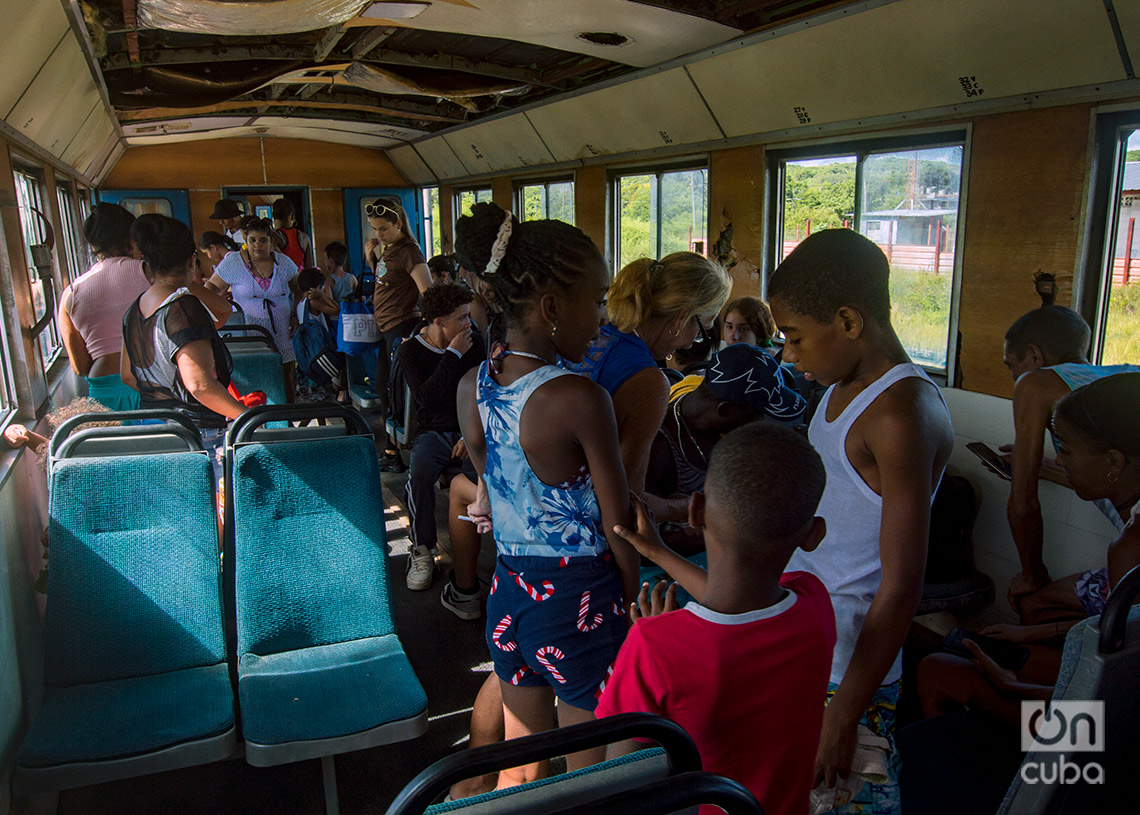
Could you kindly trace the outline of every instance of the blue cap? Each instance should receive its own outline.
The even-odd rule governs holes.
[[[800,417],[806,409],[806,402],[792,387],[786,373],[772,355],[760,347],[739,343],[724,348],[714,356],[706,373],[706,383],[718,398],[754,409],[769,417],[782,421],[790,421]]]

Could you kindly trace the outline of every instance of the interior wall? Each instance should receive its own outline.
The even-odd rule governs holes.
[[[1069,305],[1080,242],[1083,202],[1089,159],[1091,105],[1085,104],[980,117],[974,120],[970,158],[959,326],[962,335],[961,360],[962,386],[968,390],[1011,398],[1013,382],[1002,362],[1003,334],[1017,317],[1041,304],[1034,291],[1033,277],[1037,270],[1056,274],[1059,290],[1056,303]]]
[[[606,200],[606,168],[602,165],[590,165],[576,170],[574,188],[576,225],[600,247],[607,256],[611,253],[607,245]]]
[[[349,145],[294,139],[236,137],[232,138],[128,148],[102,184],[106,189],[188,189],[190,194],[191,227],[195,234],[218,227],[217,223],[208,219],[223,186],[309,186],[313,218],[313,242],[318,249],[333,240],[344,240],[343,188],[406,188],[408,184],[383,151]]]
[[[762,146],[756,145],[710,152],[709,173],[709,243],[714,250],[722,236],[727,241],[726,228],[732,227],[731,249],[727,266],[733,280],[732,298],[748,295],[761,296],[760,269],[763,265],[764,245],[764,151]]]

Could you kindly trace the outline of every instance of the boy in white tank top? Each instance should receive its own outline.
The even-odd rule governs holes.
[[[828,700],[816,763],[817,782],[829,787],[850,773],[859,723],[891,742],[890,781],[867,786],[843,812],[898,813],[897,757],[893,749],[894,709],[898,699],[901,648],[922,595],[931,504],[954,442],[948,410],[939,389],[908,357],[890,323],[889,264],[879,247],[851,230],[837,229],[813,233],[788,256],[769,280],[768,294],[774,317],[786,340],[783,359],[829,388],[812,421],[809,438],[824,460],[828,482],[817,513],[828,523],[829,534],[813,553],[796,552],[787,568],[814,572],[828,588],[836,614],[837,634]]]

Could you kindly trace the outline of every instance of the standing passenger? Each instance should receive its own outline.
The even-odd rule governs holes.
[[[334,303],[340,303],[354,294],[357,286],[357,278],[346,270],[348,255],[347,247],[341,241],[333,241],[325,246],[323,252],[323,262],[321,268],[325,275],[324,292]]]
[[[559,358],[580,362],[602,323],[609,274],[600,252],[580,230],[558,221],[517,221],[494,204],[481,203],[457,223],[457,248],[492,286],[507,318],[506,344],[495,363],[485,362],[462,379],[457,400],[464,441],[481,478],[480,495],[469,511],[492,527],[498,551],[494,585],[488,603],[487,639],[502,697],[507,739],[554,728],[556,696],[558,724],[567,725],[592,719],[597,697],[626,631],[622,599],[636,596],[637,552],[613,532],[615,524],[629,522],[629,500],[611,401],[603,388],[556,365]],[[540,764],[502,771],[497,785],[502,788],[537,778]],[[571,770],[597,762],[605,751],[598,748],[566,757]]]
[[[131,303],[149,286],[140,261],[135,258],[129,232],[135,216],[118,204],[100,202],[84,222],[84,235],[98,260],[90,270],[73,281],[61,294],[58,315],[58,327],[72,370],[87,381],[89,397],[115,411],[138,409],[138,393],[123,383],[119,373],[123,317]]]
[[[850,772],[859,723],[892,742],[888,784],[865,786],[852,812],[898,813],[897,756],[893,748],[894,719],[901,673],[901,649],[922,594],[932,500],[954,442],[948,410],[938,387],[909,358],[890,323],[889,262],[875,244],[851,230],[835,229],[812,233],[782,262],[768,284],[774,318],[785,336],[784,359],[829,388],[810,424],[809,437],[827,468],[827,484],[819,509],[831,532],[813,553],[795,552],[788,568],[814,572],[829,589],[837,620],[837,640],[816,768],[817,780],[830,787]]]
[[[247,224],[247,248],[225,256],[206,285],[214,291],[223,293],[229,287],[233,299],[242,310],[247,321],[266,328],[273,337],[276,348],[282,357],[287,401],[294,402],[296,392],[296,359],[290,332],[296,327],[296,316],[293,309],[293,296],[300,296],[296,278],[299,270],[289,258],[272,250],[273,230],[270,222],[264,219],[255,219]]]
[[[207,280],[211,277],[217,266],[227,254],[240,250],[240,245],[224,234],[214,231],[206,231],[199,237],[198,249],[205,253],[211,265],[209,274],[205,276]]]
[[[365,244],[369,264],[375,269],[375,290],[373,296],[374,318],[383,334],[383,343],[379,350],[374,390],[378,394],[382,413],[386,418],[389,410],[388,387],[392,352],[395,342],[410,335],[420,321],[418,305],[419,296],[431,285],[431,277],[424,255],[414,237],[403,209],[398,203],[387,199],[379,199],[366,206],[366,215],[376,235]],[[393,440],[389,438],[389,443],[380,464],[382,471],[402,472],[406,469]]]
[[[273,227],[284,239],[284,245],[282,251],[299,269],[310,267],[315,265],[312,247],[312,242],[309,235],[296,226],[296,216],[294,204],[287,199],[281,198],[273,202],[272,211]]]
[[[231,240],[239,246],[245,243],[241,228],[242,221],[245,216],[238,202],[232,199],[224,198],[216,202],[210,219],[219,221],[221,228]]]

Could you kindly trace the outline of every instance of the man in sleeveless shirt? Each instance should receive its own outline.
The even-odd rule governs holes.
[[[771,277],[768,293],[775,320],[786,337],[784,360],[829,388],[810,425],[809,438],[825,462],[828,482],[817,513],[826,519],[830,533],[813,553],[796,553],[787,568],[812,572],[827,585],[836,614],[837,641],[832,664],[828,701],[816,761],[816,783],[830,789],[850,774],[860,724],[889,743],[888,783],[866,785],[842,812],[896,813],[900,808],[897,779],[898,761],[893,746],[894,716],[901,674],[901,648],[922,595],[931,503],[954,442],[949,414],[939,388],[909,359],[890,323],[889,263],[877,245],[848,229],[814,232],[790,254]]]
[[[1012,485],[1007,510],[1007,517],[1020,560],[1020,572],[1010,581],[1008,600],[1025,626],[1042,622],[1041,615],[1055,613],[1056,600],[1063,602],[1072,598],[1052,598],[1042,595],[1026,600],[1051,584],[1052,580],[1043,559],[1043,517],[1038,495],[1038,479],[1043,476],[1067,485],[1064,475],[1054,465],[1043,466],[1046,436],[1054,405],[1072,390],[1104,377],[1140,369],[1132,365],[1093,365],[1086,359],[1092,332],[1083,318],[1071,309],[1053,305],[1044,305],[1020,317],[1006,332],[1002,359],[1015,379],[1013,398],[1015,437],[1012,447],[1002,447],[1003,452],[1011,452]],[[1111,504],[1106,507],[1096,502],[1107,518],[1120,528],[1120,518]],[[1073,615],[1084,616],[1080,606],[1073,606]]]

